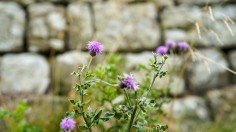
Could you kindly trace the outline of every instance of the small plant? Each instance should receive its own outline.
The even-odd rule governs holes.
[[[160,100],[153,96],[151,90],[152,92],[153,85],[156,79],[164,77],[167,73],[167,71],[163,71],[162,68],[166,61],[168,57],[167,56],[168,48],[164,47],[156,49],[156,53],[153,53],[153,58],[150,62],[150,68],[143,66],[141,68],[148,70],[148,72],[153,74],[148,75],[142,84],[138,84],[132,74],[125,74],[127,73],[120,74],[121,71],[117,70],[115,65],[111,71],[111,64],[108,64],[104,67],[98,67],[93,70],[90,69],[90,65],[94,57],[102,53],[103,47],[99,42],[95,41],[91,41],[88,45],[88,49],[91,56],[88,64],[80,67],[78,71],[71,73],[78,78],[78,83],[74,86],[76,92],[80,95],[80,99],[71,99],[69,100],[74,107],[73,111],[66,113],[66,117],[61,121],[61,128],[66,131],[70,131],[74,129],[75,123],[73,119],[76,115],[82,117],[84,123],[79,125],[79,129],[84,130],[92,131],[92,127],[100,125],[100,121],[105,122],[112,119],[117,121],[110,124],[115,125],[108,130],[126,131],[130,132],[132,129],[136,129],[138,131],[164,131],[169,127],[160,123],[157,119],[153,119],[147,116],[152,116],[153,111],[160,111],[162,105],[165,101]],[[112,96],[101,98],[104,102],[108,102],[112,108],[107,108],[101,103],[97,109],[93,109],[92,107],[88,106],[91,102],[89,95],[93,93],[88,90],[94,87],[98,87],[98,89],[104,92],[107,87],[109,92]],[[121,94],[125,94],[126,100],[116,103],[117,104],[112,103],[112,99]],[[91,90],[92,92],[97,91],[95,90]],[[150,125],[147,124],[151,121]]]
[[[29,123],[27,121],[25,117],[25,115],[28,109],[27,102],[24,100],[19,102],[14,111],[4,110],[6,109],[0,109],[0,119],[5,119],[7,129],[12,132],[37,132],[41,131],[39,129],[35,127],[31,127]]]

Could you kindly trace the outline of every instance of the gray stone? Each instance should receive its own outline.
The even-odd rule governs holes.
[[[114,51],[116,50],[131,51],[149,49],[154,49],[157,45],[159,41],[160,37],[160,33],[158,25],[156,21],[157,15],[156,10],[154,4],[150,3],[134,4],[130,5],[126,5],[113,2],[109,2],[105,3],[95,3],[94,7],[95,17],[95,24],[96,32],[94,38],[95,39],[101,42],[105,45],[105,50]]]
[[[153,1],[156,5],[158,9],[166,8],[167,7],[174,6],[174,0],[153,0]]]
[[[68,31],[69,29],[69,48],[72,49],[81,48],[85,49],[86,45],[87,45],[88,41],[90,41],[93,35],[93,28],[92,17],[89,6],[87,3],[76,2],[78,3],[71,3],[68,8],[67,11],[67,16],[69,24]],[[100,23],[99,21],[98,23]]]
[[[0,39],[0,52],[17,51],[21,51],[23,48],[23,39],[25,24],[25,13],[23,9],[17,4],[12,2],[0,2],[0,32],[1,30]]]
[[[229,55],[229,61],[234,71],[236,71],[236,51],[234,50],[230,52]]]
[[[192,26],[196,22],[200,20],[202,16],[202,12],[200,8],[196,6],[192,6],[180,5],[182,6],[173,7],[175,6],[171,7],[164,9],[164,10],[161,16],[162,22],[162,24],[165,29],[170,28],[188,28]]]
[[[180,41],[188,40],[188,35],[186,31],[179,29],[168,29],[164,31],[164,35],[166,40],[173,40],[177,42]]]
[[[185,119],[185,120],[193,118],[191,117],[196,117],[197,119],[204,120],[209,118],[205,100],[199,97],[195,96],[189,96],[179,99],[172,100],[170,103],[166,104],[163,105],[163,110],[168,113],[173,113],[171,114],[174,119],[177,120]]]
[[[233,72],[234,70],[234,73],[230,74],[230,80],[233,81],[231,82],[235,84],[236,82],[236,74],[235,76],[236,68],[236,51],[234,50],[232,51],[230,51],[228,57],[229,62],[230,64],[230,68]]]
[[[58,89],[59,89],[59,93],[63,94],[67,94],[72,87],[74,87],[74,83],[75,84],[77,79],[76,77],[71,75],[72,72],[78,70],[78,68],[82,66],[83,65],[87,64],[90,56],[88,53],[80,52],[76,51],[72,51],[63,54],[56,57],[56,62],[54,67],[55,71],[53,71],[53,83],[56,84],[55,88]]]
[[[44,57],[40,56],[41,55],[26,53],[22,53],[24,54],[8,54],[3,56],[2,58],[0,70],[1,72],[1,79],[0,86],[1,90],[8,92],[15,93],[35,93],[40,94],[44,93],[47,89],[49,84],[50,79],[49,78],[49,67],[47,62]]]
[[[222,7],[215,6],[211,7],[212,13],[210,13],[209,8],[206,10],[202,10],[198,7],[189,8],[192,6],[187,7],[185,6],[174,7],[170,9],[166,9],[163,13],[162,18],[163,19],[164,33],[166,39],[172,39],[178,41],[185,41],[192,42],[194,46],[201,47],[220,47],[218,48],[225,47],[236,47],[235,40],[236,42],[236,37],[234,37],[236,33],[236,25],[232,22],[236,20],[236,6],[230,5]]]
[[[176,1],[180,4],[182,4],[195,5],[193,4],[198,5],[202,5],[217,4],[229,2],[234,0],[225,0],[227,1],[223,0],[178,0]]]
[[[178,99],[174,99],[168,104],[164,104],[163,107],[164,112],[166,112],[168,116],[170,116],[169,120],[168,118],[168,123],[170,128],[168,130],[172,131],[176,131],[187,132],[192,131],[192,127],[190,126],[196,126],[196,125],[204,122],[205,123],[209,121],[209,113],[207,108],[206,103],[204,99],[196,96],[189,96],[182,98]]]
[[[230,6],[220,7],[213,7],[212,10],[212,15],[210,15],[209,11],[205,11],[204,14],[204,18],[202,18],[203,22],[200,26],[200,37],[195,37],[199,35],[194,27],[188,34],[189,41],[195,42],[197,46],[214,47],[236,47],[236,42],[235,44],[236,39],[235,34],[236,36],[236,25],[232,22],[236,20],[236,6],[228,5]]]
[[[64,49],[64,36],[65,36],[64,32],[66,28],[66,23],[64,10],[62,7],[53,5],[54,4],[46,3],[41,3],[39,4],[34,4],[30,5],[28,9],[29,13],[29,17],[30,21],[29,20],[28,34],[28,38],[29,50],[33,52],[44,52],[49,50],[52,49],[60,51]]]
[[[229,83],[228,79],[229,80],[228,76],[228,72],[226,69],[229,65],[223,54],[218,50],[214,49],[204,49],[197,52],[196,51],[193,55],[194,59],[193,58],[192,62],[188,63],[187,70],[187,78],[189,82],[190,88],[190,89],[194,91],[200,91],[205,90],[211,88],[221,87]]]
[[[212,116],[214,117],[215,121],[222,121],[227,120],[234,117],[235,120],[236,113],[235,115],[236,109],[236,101],[235,103],[236,96],[235,98],[236,92],[236,86],[234,85],[225,88],[221,90],[212,90],[207,93],[207,97],[212,111]]]

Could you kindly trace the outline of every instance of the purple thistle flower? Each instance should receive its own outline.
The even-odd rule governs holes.
[[[75,126],[75,122],[74,119],[69,118],[65,117],[65,119],[64,117],[60,123],[61,130],[62,129],[66,131],[73,130]]]
[[[173,49],[175,48],[176,44],[177,43],[173,40],[167,40],[165,44],[168,48]]]
[[[120,81],[120,87],[126,89],[132,89],[137,90],[138,88],[138,86],[134,79],[132,75],[124,74],[124,76]]]
[[[187,51],[189,47],[188,43],[183,41],[184,42],[179,42],[178,44],[178,48],[181,52],[182,51],[186,52]]]
[[[96,56],[102,53],[103,49],[103,47],[101,43],[96,41],[91,41],[88,43],[88,47],[87,47],[91,56]]]
[[[167,54],[168,50],[169,49],[165,46],[160,46],[156,49],[156,53],[162,55],[163,55]]]

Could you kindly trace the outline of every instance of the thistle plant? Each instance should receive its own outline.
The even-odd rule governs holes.
[[[143,127],[141,122],[145,120],[145,116],[150,116],[150,113],[158,109],[160,109],[161,105],[160,100],[157,100],[150,95],[153,88],[154,83],[157,78],[161,78],[166,75],[167,72],[162,70],[164,64],[168,57],[166,55],[169,49],[166,47],[157,48],[156,53],[153,53],[153,60],[151,61],[149,73],[153,73],[151,77],[148,77],[148,87],[143,87],[136,82],[135,78],[132,74],[122,73],[118,75],[113,72],[118,72],[114,66],[112,71],[110,65],[104,68],[100,67],[94,70],[90,69],[90,65],[94,57],[99,55],[102,53],[103,47],[99,42],[95,41],[91,41],[88,45],[88,50],[91,56],[91,58],[88,64],[80,67],[78,71],[71,73],[78,78],[78,82],[75,86],[75,91],[80,94],[80,98],[76,100],[72,99],[68,100],[73,104],[74,108],[72,112],[66,113],[66,117],[61,121],[61,128],[65,131],[70,131],[75,127],[75,122],[73,119],[76,115],[82,117],[84,123],[79,125],[79,128],[82,130],[92,131],[92,127],[98,126],[100,121],[106,122],[112,118],[116,120],[116,124],[110,123],[115,126],[110,128],[110,132],[114,128],[114,130],[125,131],[129,132],[133,129],[136,129],[138,131],[148,130],[157,131],[165,131],[168,127],[159,123],[147,127]],[[110,104],[112,108],[105,109],[104,110],[105,106],[101,106],[94,110],[89,106],[91,100],[85,100],[89,97],[88,93],[91,94],[93,93],[87,92],[92,88],[97,88],[102,91],[105,91],[106,88],[109,88],[109,94],[115,95],[123,94],[126,99],[116,104],[114,104],[111,102],[114,97],[103,98]],[[110,76],[111,80],[110,80],[105,76]]]

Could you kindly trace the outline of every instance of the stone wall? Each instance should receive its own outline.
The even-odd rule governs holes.
[[[60,86],[59,93],[66,93],[72,86],[73,79],[69,73],[79,65],[86,64],[88,60],[88,56],[85,52],[87,42],[91,40],[97,40],[103,43],[107,52],[122,52],[125,60],[130,61],[126,65],[126,69],[138,75],[133,69],[140,62],[146,64],[148,59],[151,55],[151,51],[168,39],[172,39],[176,41],[188,41],[191,45],[191,50],[189,60],[186,66],[186,71],[181,75],[177,74],[175,69],[180,69],[183,63],[183,56],[179,55],[171,55],[170,59],[167,63],[166,69],[173,71],[171,86],[171,94],[181,97],[175,103],[176,112],[186,109],[197,109],[192,113],[201,119],[209,118],[209,114],[206,107],[206,100],[210,101],[213,107],[219,107],[222,105],[213,100],[219,96],[226,96],[232,92],[236,95],[235,88],[236,76],[229,71],[236,70],[236,23],[236,0],[124,0],[0,0],[0,65],[0,88],[2,91],[13,92],[45,93],[50,87]],[[157,82],[157,86],[165,86],[169,79],[161,82]],[[219,88],[223,88],[230,85],[234,86],[220,92]],[[185,107],[179,107],[182,103]],[[193,108],[190,104],[196,104]]]

